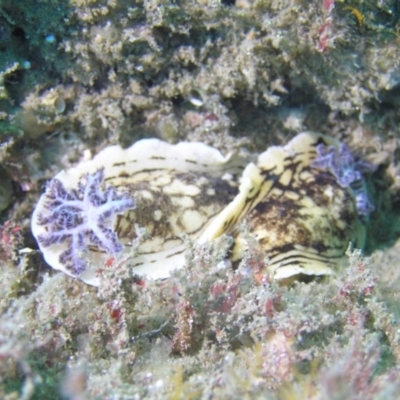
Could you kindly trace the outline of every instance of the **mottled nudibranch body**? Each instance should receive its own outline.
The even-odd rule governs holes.
[[[363,246],[365,235],[363,226],[359,221],[355,198],[349,189],[343,187],[331,172],[312,166],[317,154],[317,147],[321,145],[338,147],[341,143],[328,136],[316,133],[307,132],[298,135],[285,146],[272,146],[259,156],[257,165],[249,164],[243,173],[240,193],[221,213],[209,231],[224,232],[227,225],[233,233],[239,221],[246,219],[250,233],[254,234],[261,247],[269,258],[268,269],[273,279],[281,281],[291,281],[302,276],[312,276],[331,275],[345,260],[344,254],[350,242],[359,248]],[[241,260],[246,249],[246,240],[237,232],[231,257],[233,261]]]
[[[147,236],[140,244],[129,264],[133,272],[155,279],[168,277],[173,269],[181,268],[185,262],[185,245],[181,235],[185,232],[193,241],[204,242],[228,233],[235,238],[230,258],[235,262],[242,258],[246,249],[246,242],[237,227],[244,220],[269,258],[268,271],[275,280],[285,281],[304,275],[315,276],[332,274],[344,260],[344,253],[350,241],[362,248],[364,233],[358,216],[356,198],[348,188],[343,187],[332,172],[313,164],[321,145],[340,149],[340,142],[322,134],[307,132],[298,135],[285,146],[272,146],[259,156],[257,163],[249,162],[235,154],[224,157],[218,150],[200,143],[182,143],[172,145],[156,139],[143,139],[125,150],[116,145],[106,148],[91,160],[83,162],[76,167],[58,174],[41,197],[32,217],[32,231],[48,264],[72,276],[77,276],[89,284],[100,285],[99,272],[109,248],[94,238],[89,222],[78,207],[79,217],[71,218],[87,228],[72,249],[75,238],[59,234],[62,240],[50,240],[57,228],[49,215],[57,215],[51,207],[58,206],[51,198],[54,194],[54,180],[62,185],[65,198],[69,199],[81,193],[80,198],[84,196],[84,182],[102,171],[102,181],[98,182],[102,201],[98,204],[108,211],[100,222],[117,248],[121,244],[129,251],[129,245],[136,239],[136,227],[146,228]],[[84,262],[85,269],[78,273],[70,263],[75,259]],[[105,206],[108,200],[120,206]],[[70,217],[75,211],[64,207]],[[80,255],[72,256],[72,251],[78,251]],[[76,226],[71,227],[69,232],[76,231]],[[65,263],[67,253],[69,264]]]

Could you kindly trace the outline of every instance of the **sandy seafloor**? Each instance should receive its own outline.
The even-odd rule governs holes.
[[[145,0],[0,1],[0,261],[0,399],[398,399],[400,390],[399,226],[400,218],[399,152],[400,124],[400,8],[398,0],[235,0]],[[256,273],[264,267],[266,255],[249,234],[249,252],[240,270],[216,268],[227,253],[229,237],[200,247],[188,242],[187,266],[165,282],[133,278],[124,263],[106,271],[99,289],[47,267],[30,230],[30,216],[48,180],[61,170],[78,164],[113,143],[125,147],[142,138],[154,137],[170,142],[199,141],[217,148],[224,154],[234,150],[251,156],[273,145],[285,144],[298,133],[307,130],[325,133],[347,144],[356,155],[376,166],[368,178],[368,189],[375,208],[365,223],[367,232],[365,249],[349,254],[350,265],[327,280],[281,286]]]

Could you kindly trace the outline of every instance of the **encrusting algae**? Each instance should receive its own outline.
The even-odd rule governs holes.
[[[1,71],[4,79],[0,83],[1,159],[4,175],[0,228],[0,399],[144,399],[329,398],[397,399],[400,389],[399,358],[399,266],[400,208],[399,117],[400,10],[398,1],[322,0],[295,2],[254,0],[169,2],[165,0],[129,2],[86,0],[67,2],[2,1],[0,20]],[[151,157],[148,136],[172,143],[197,142],[217,148],[218,158],[204,157],[208,170],[197,165],[183,173],[188,165],[168,168],[179,145],[161,145],[167,166]],[[161,169],[137,173],[138,180],[111,174],[108,167],[124,158],[132,144],[145,150],[136,157]],[[338,140],[315,134],[323,139],[298,151],[298,133],[310,130],[330,135]],[[46,181],[50,181],[34,215],[40,249],[31,233],[31,216]],[[227,160],[226,154],[239,150],[243,156]],[[342,256],[349,240],[357,249]],[[94,162],[97,153],[105,154],[102,164]],[[375,165],[374,172],[361,158]],[[330,216],[325,202],[336,212]],[[256,159],[265,149],[268,157]]]

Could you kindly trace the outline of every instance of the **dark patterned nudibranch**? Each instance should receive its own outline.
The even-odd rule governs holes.
[[[272,146],[259,156],[257,164],[249,164],[244,171],[238,195],[223,211],[210,229],[205,235],[204,239],[214,238],[215,232],[224,232],[228,230],[235,236],[235,243],[231,253],[233,262],[242,259],[247,247],[246,241],[236,229],[240,221],[245,220],[251,233],[253,233],[262,249],[269,258],[267,269],[272,278],[279,281],[290,281],[301,277],[332,275],[341,265],[346,263],[345,252],[350,242],[359,248],[363,247],[365,234],[364,228],[359,219],[356,201],[349,188],[345,187],[332,172],[317,168],[314,164],[321,145],[338,152],[341,144],[333,138],[313,132],[306,132],[295,136],[286,146]]]
[[[93,158],[55,176],[40,199],[32,216],[31,228],[46,261],[50,266],[93,285],[100,285],[102,268],[109,255],[123,251],[130,254],[132,245],[137,237],[136,227],[144,228],[147,234],[140,242],[127,266],[135,273],[145,275],[155,279],[168,277],[173,269],[182,267],[185,261],[185,245],[181,234],[185,233],[195,241],[225,206],[235,197],[238,187],[237,181],[247,162],[237,155],[223,156],[219,151],[201,143],[182,143],[174,145],[155,139],[144,139],[125,149],[115,145],[106,148]]]
[[[53,267],[93,285],[100,285],[102,267],[108,253],[127,251],[136,238],[136,227],[145,228],[147,235],[140,243],[126,265],[135,273],[156,279],[169,277],[172,270],[184,267],[186,249],[182,233],[199,243],[212,240],[224,234],[233,235],[234,242],[230,257],[234,263],[240,261],[245,254],[247,243],[237,226],[244,221],[269,259],[267,271],[274,280],[287,281],[303,276],[332,275],[339,266],[346,263],[345,253],[350,241],[359,248],[363,247],[364,229],[359,219],[361,198],[352,186],[358,182],[363,167],[351,158],[340,142],[322,134],[308,132],[297,135],[286,146],[272,146],[259,156],[256,164],[234,154],[225,157],[217,150],[200,143],[182,143],[171,145],[156,139],[143,139],[125,150],[116,145],[106,148],[91,160],[58,174],[41,197],[32,217],[32,231],[48,264]],[[89,226],[83,210],[86,206],[93,211],[91,220],[97,227]],[[337,164],[345,157],[350,168],[342,172]],[[100,191],[96,189],[104,179],[105,185]]]

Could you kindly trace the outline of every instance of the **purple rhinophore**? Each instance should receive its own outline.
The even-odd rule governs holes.
[[[336,178],[339,185],[345,188],[349,187],[352,183],[363,179],[363,172],[373,172],[374,168],[370,163],[355,159],[349,148],[344,143],[340,143],[339,150],[332,146],[327,147],[326,145],[322,144],[317,145],[316,149],[318,155],[311,165],[314,167],[330,171]]]
[[[104,173],[102,168],[95,173],[86,175],[79,180],[78,188],[68,192],[60,180],[54,179],[49,182],[46,191],[47,201],[45,205],[47,212],[38,216],[38,224],[47,226],[49,232],[39,236],[38,241],[43,247],[68,242],[68,248],[60,254],[59,261],[76,275],[82,274],[88,267],[83,255],[87,250],[88,245],[96,246],[102,251],[113,254],[123,251],[123,246],[119,241],[117,235],[112,229],[113,217],[129,209],[135,209],[135,200],[128,193],[118,194],[115,187],[109,186],[103,189]]]
[[[338,150],[335,146],[327,146],[323,144],[316,145],[317,156],[313,162],[312,167],[330,171],[335,177],[339,185],[344,188],[349,188],[352,192],[355,198],[356,205],[359,215],[367,216],[375,209],[369,198],[367,188],[363,174],[374,171],[374,166],[364,161],[355,158],[348,147],[344,143],[340,143]]]

